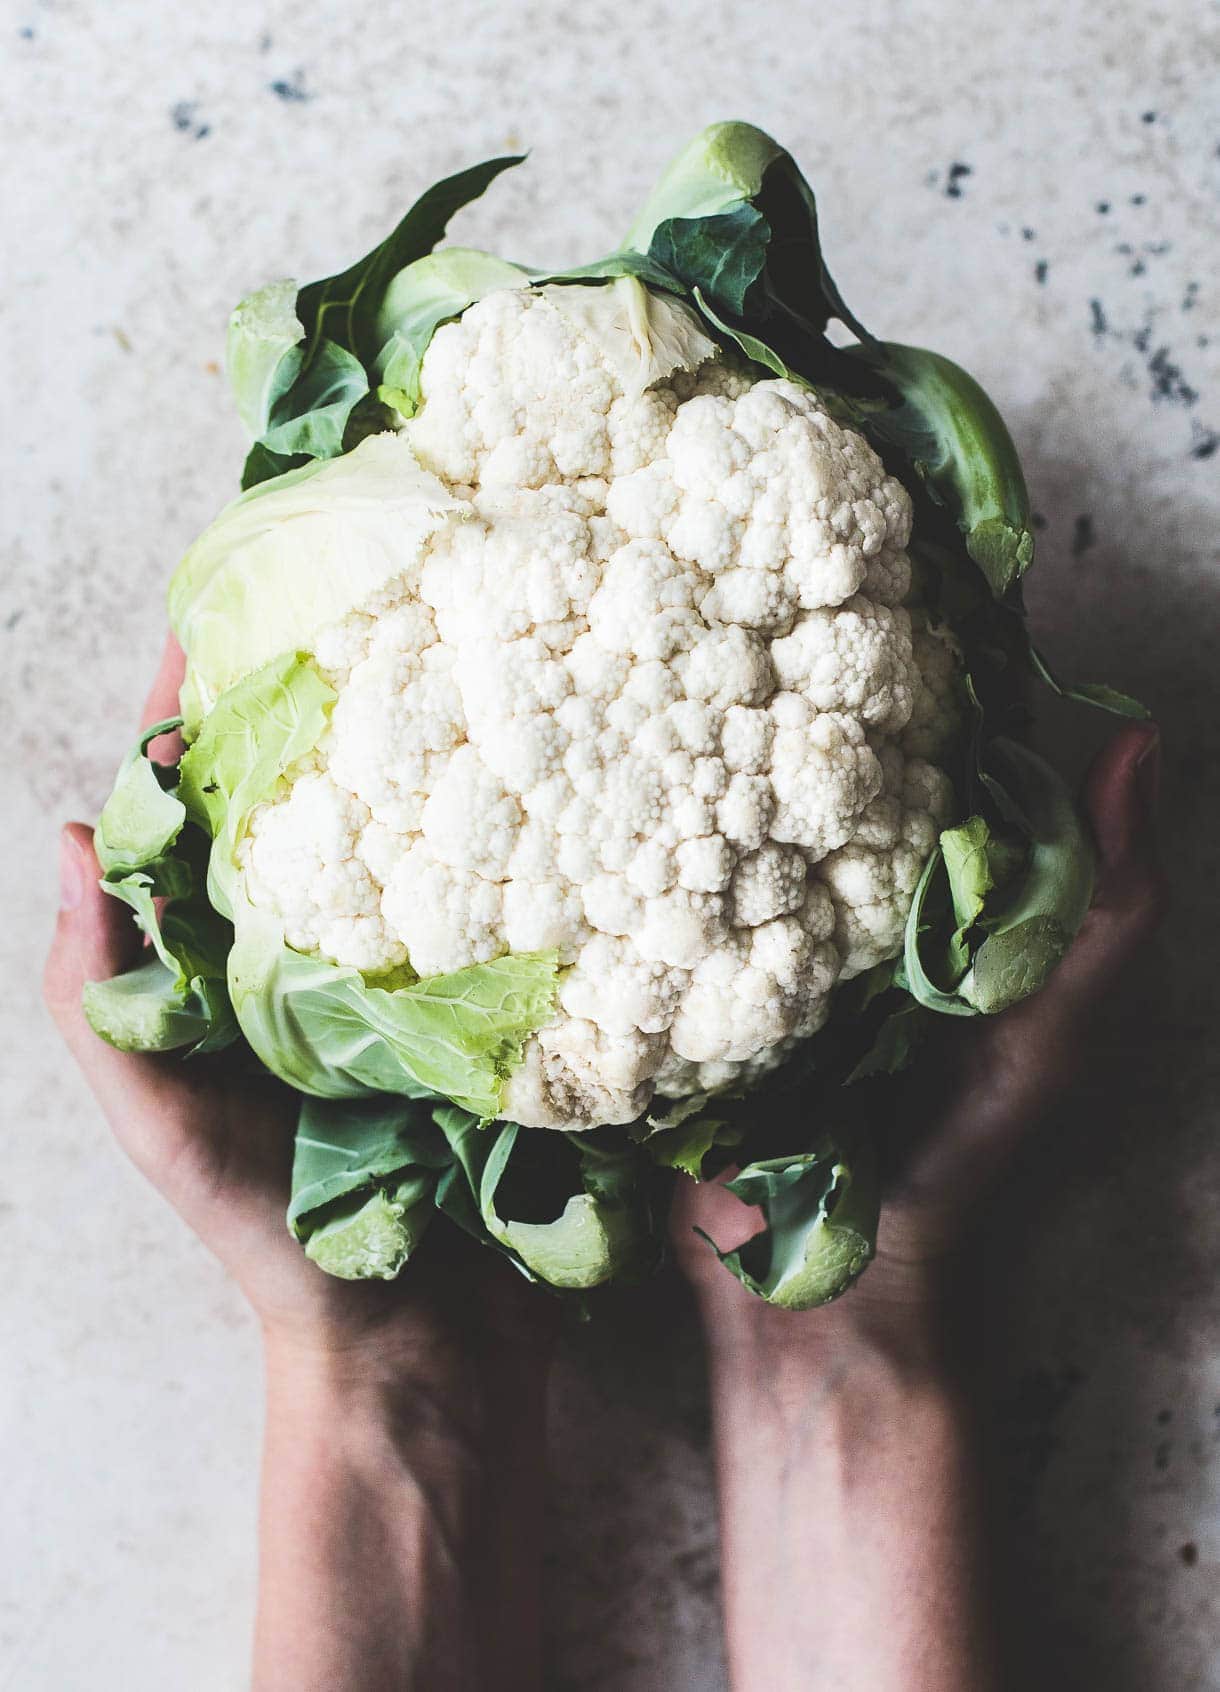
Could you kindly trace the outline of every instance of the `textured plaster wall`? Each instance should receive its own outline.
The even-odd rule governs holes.
[[[0,11],[4,363],[0,698],[6,886],[0,1042],[0,1413],[5,1469],[0,1529],[0,1692],[210,1692],[243,1685],[251,1613],[259,1394],[255,1335],[232,1286],[118,1156],[33,999],[51,909],[55,826],[99,806],[160,642],[159,590],[178,552],[233,488],[241,446],[218,364],[227,309],[271,274],[326,274],[371,244],[422,184],[493,151],[529,144],[534,158],[457,226],[458,237],[542,262],[585,259],[606,246],[669,151],[707,120],[742,115],[780,134],[817,184],[835,276],[865,322],[944,350],[977,372],[1011,417],[1044,527],[1030,604],[1048,647],[1068,672],[1106,675],[1152,702],[1167,734],[1165,844],[1179,905],[1139,976],[1122,986],[1086,1074],[1010,1182],[977,1255],[990,1360],[985,1412],[994,1514],[1020,1683],[1140,1692],[1219,1687],[1220,1417],[1216,1000],[1218,784],[1217,361],[1218,11],[1212,0],[901,0],[526,4],[270,1],[8,0]],[[672,1286],[609,1302],[600,1321],[571,1336],[557,1379],[551,1585],[556,1688],[720,1691],[716,1554],[698,1354],[687,1305]],[[1047,725],[1081,762],[1099,728]]]

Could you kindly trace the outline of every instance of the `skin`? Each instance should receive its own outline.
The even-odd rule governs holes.
[[[194,1062],[117,1052],[95,1037],[79,1008],[83,984],[131,967],[140,939],[121,904],[101,892],[89,828],[70,823],[61,841],[62,905],[43,980],[47,1005],[123,1149],[233,1276],[260,1322],[266,1362],[266,1416],[260,1520],[260,1567],[253,1692],[433,1692],[497,1685],[509,1692],[539,1687],[539,1579],[546,1381],[556,1326],[556,1302],[535,1292],[505,1261],[443,1228],[426,1237],[409,1275],[394,1283],[345,1283],[326,1276],[307,1260],[284,1226],[295,1106],[283,1088],[236,1074],[223,1055]],[[171,641],[143,713],[144,725],[174,716],[183,655]],[[153,755],[172,759],[178,750],[167,736]]]
[[[191,1063],[116,1052],[94,1036],[79,1009],[82,984],[129,968],[140,946],[126,910],[99,890],[89,828],[69,823],[62,836],[62,906],[44,976],[46,1002],[122,1148],[237,1280],[262,1327],[267,1377],[254,1692],[447,1692],[486,1687],[529,1692],[541,1685],[538,1591],[546,1386],[557,1308],[493,1255],[439,1227],[427,1237],[408,1275],[393,1284],[336,1282],[311,1265],[284,1228],[293,1110],[282,1089],[236,1076],[223,1057]],[[800,1316],[762,1305],[721,1269],[690,1229],[696,1223],[728,1248],[755,1232],[759,1218],[718,1186],[681,1186],[674,1221],[675,1256],[693,1286],[707,1337],[722,1522],[726,1638],[735,1692],[867,1686],[871,1692],[984,1692],[996,1682],[980,1571],[984,1562],[968,1409],[947,1339],[946,1290],[963,1224],[1068,1074],[1094,1003],[1157,918],[1162,898],[1150,837],[1160,745],[1154,728],[1124,728],[1093,767],[1085,795],[1102,856],[1097,900],[1073,949],[1040,997],[957,1040],[923,1068],[916,1113],[924,1128],[892,1184],[874,1264],[847,1300]],[[183,656],[171,640],[143,716],[146,724],[174,715]]]
[[[902,1129],[910,1151],[894,1171],[883,1207],[876,1259],[850,1295],[825,1309],[794,1314],[763,1305],[723,1272],[690,1230],[696,1224],[729,1250],[758,1230],[761,1217],[718,1186],[680,1188],[673,1227],[676,1254],[694,1289],[706,1334],[720,1503],[725,1629],[733,1692],[859,1692],[989,1692],[1000,1684],[986,1589],[987,1552],[967,1374],[974,1335],[961,1334],[952,1295],[965,1225],[1086,1053],[1091,1018],[1114,980],[1157,923],[1165,902],[1151,828],[1161,761],[1157,730],[1144,724],[1122,729],[1102,752],[1087,778],[1084,798],[1099,850],[1099,876],[1093,905],[1068,956],[1038,996],[983,1024],[945,1026],[908,1088]]]

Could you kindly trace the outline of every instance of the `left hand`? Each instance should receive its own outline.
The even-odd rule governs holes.
[[[119,1052],[94,1035],[80,1007],[84,983],[109,977],[137,963],[143,942],[126,907],[102,891],[89,827],[73,822],[63,830],[61,849],[62,904],[44,976],[44,994],[53,1018],[125,1152],[236,1279],[262,1324],[270,1348],[361,1375],[409,1370],[460,1377],[465,1391],[486,1368],[544,1371],[556,1323],[556,1302],[528,1286],[509,1264],[438,1220],[400,1281],[351,1283],[330,1278],[309,1261],[285,1225],[297,1098],[270,1078],[233,1063],[232,1052],[184,1061],[178,1054],[152,1055]],[[183,655],[171,636],[142,718],[144,725],[175,716]]]

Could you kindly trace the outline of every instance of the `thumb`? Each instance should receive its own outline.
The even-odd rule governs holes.
[[[60,834],[60,910],[44,971],[43,988],[46,1005],[85,1080],[111,1124],[122,1148],[156,1182],[180,1144],[182,1080],[180,1066],[163,1064],[156,1056],[118,1050],[96,1034],[86,1018],[81,997],[87,983],[111,978],[139,961],[144,943],[127,907],[103,891],[90,829],[82,823],[68,823]]]
[[[1102,751],[1085,780],[1084,801],[1097,845],[1098,869],[1094,899],[1074,943],[1038,993],[996,1017],[941,1030],[937,1064],[926,1059],[907,1090],[912,1113],[927,1125],[927,1133],[906,1147],[896,1176],[896,1193],[923,1215],[919,1231],[930,1237],[948,1237],[967,1206],[986,1190],[1085,1056],[1087,1023],[1123,969],[1157,925],[1165,906],[1164,882],[1155,859],[1154,816],[1161,741],[1154,725],[1141,723],[1119,731]],[[892,1204],[887,1225],[894,1231],[896,1208]]]
[[[1120,970],[1155,929],[1165,913],[1168,892],[1157,858],[1154,823],[1160,778],[1161,740],[1154,724],[1138,724],[1121,730],[1099,754],[1085,781],[1084,800],[1097,847],[1098,871],[1093,901],[1077,939],[1041,994],[1020,1009],[1031,1025],[1059,1023],[1064,1030],[1073,1029],[1106,993]]]
[[[79,1055],[81,1040],[95,1041],[80,1004],[85,983],[108,978],[125,970],[138,958],[142,943],[127,908],[103,892],[100,883],[101,872],[93,849],[91,831],[82,823],[68,823],[60,834],[60,905],[54,936],[43,974],[44,999],[63,1036]]]
[[[708,1236],[721,1251],[733,1251],[762,1230],[766,1223],[761,1209],[748,1205],[727,1190],[725,1183],[737,1173],[735,1166],[710,1181],[696,1181],[681,1173],[675,1182],[669,1221],[670,1243],[676,1263],[698,1296],[714,1295],[718,1306],[751,1306],[758,1303],[754,1295],[725,1270],[702,1234]]]
[[[1162,748],[1159,730],[1153,722],[1132,726],[1116,735],[1094,763],[1085,784],[1085,801],[1093,826],[1100,859],[1100,873],[1095,905],[1097,909],[1120,909],[1146,933],[1164,916],[1168,899],[1167,884],[1156,851],[1155,822],[1161,780]]]

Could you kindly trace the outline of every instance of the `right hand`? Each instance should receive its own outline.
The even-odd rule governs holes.
[[[1080,1062],[1087,1025],[1119,975],[1161,920],[1167,897],[1156,858],[1153,822],[1160,768],[1160,738],[1155,725],[1139,724],[1122,728],[1098,756],[1085,781],[1084,803],[1096,837],[1100,867],[1093,903],[1068,954],[1039,994],[1008,1011],[965,1027],[948,1017],[912,1073],[905,1104],[913,1125],[910,1142],[883,1198],[876,1256],[857,1285],[833,1306],[799,1315],[771,1309],[728,1274],[692,1229],[699,1226],[724,1249],[734,1249],[760,1229],[762,1216],[715,1183],[680,1182],[671,1225],[676,1254],[709,1317],[774,1324],[778,1335],[817,1323],[825,1334],[895,1324],[915,1334],[936,1328],[943,1266],[965,1224]]]

